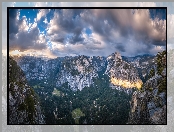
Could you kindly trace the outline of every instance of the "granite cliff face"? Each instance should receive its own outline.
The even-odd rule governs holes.
[[[22,70],[25,72],[27,80],[31,82],[35,80],[36,81],[37,80],[45,84],[50,84],[55,87],[59,87],[68,82],[68,86],[71,90],[75,91],[80,90],[80,91],[85,87],[89,87],[93,85],[94,83],[93,79],[99,77],[100,74],[109,76],[110,78],[110,83],[112,88],[120,90],[124,90],[125,92],[129,93],[133,90],[130,88],[141,88],[142,82],[139,76],[137,69],[130,64],[129,62],[123,61],[121,55],[116,52],[106,58],[104,57],[96,56],[90,57],[82,55],[81,56],[69,57],[60,57],[55,59],[47,60],[43,58],[38,58],[29,56],[16,58],[17,61]]]
[[[9,103],[9,124],[44,124],[44,117],[42,113],[40,105],[38,99],[33,90],[27,83],[25,76],[22,70],[21,69],[13,59],[11,56],[9,59],[9,100],[8,99]]]
[[[139,91],[135,91],[133,94],[132,99],[130,103],[131,107],[130,115],[128,124],[165,124],[167,123],[166,114],[166,100],[167,102],[166,95],[167,86],[166,83],[166,52],[164,51],[162,52],[157,54],[155,61],[157,65],[156,64],[156,68],[152,69],[151,69],[150,73],[149,78],[143,86],[141,90]]]
[[[57,74],[56,85],[58,87],[67,82],[70,88],[71,89],[76,91],[77,89],[81,91],[84,87],[91,87],[89,86],[93,85],[93,78],[99,77],[98,76],[99,72],[104,70],[105,69],[106,59],[103,57],[91,57],[83,56],[84,55],[72,58],[68,58],[66,59],[62,62],[62,66],[59,73]]]
[[[85,87],[88,87],[93,84],[93,78],[97,77],[98,76],[98,72],[102,71],[105,69],[106,59],[103,57],[89,57],[82,55],[83,56],[69,57],[62,57],[54,59],[48,60],[41,58],[32,57],[28,56],[20,58],[17,58],[17,61],[21,68],[25,73],[27,78],[27,80],[32,82],[33,80],[38,81],[42,83],[51,85],[55,87],[59,87],[66,83],[68,83],[68,87],[72,90],[74,91],[81,90]]]
[[[107,68],[105,72],[111,79],[111,87],[119,90],[123,90],[128,93],[130,93],[132,92],[132,88],[135,88],[140,89],[143,83],[140,78],[137,69],[131,65],[131,63],[124,61],[119,53],[113,53],[107,58],[107,62],[108,62]]]

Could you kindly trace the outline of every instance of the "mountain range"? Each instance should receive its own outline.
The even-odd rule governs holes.
[[[44,119],[39,121],[32,115],[36,119],[32,122],[25,122],[22,120],[20,115],[9,123],[25,123],[38,124],[42,123],[49,124],[165,124],[166,96],[166,68],[165,51],[154,56],[148,55],[144,55],[133,57],[125,57],[116,52],[108,56],[109,57],[95,56],[91,57],[82,55],[71,57],[73,56],[60,57],[53,59],[29,56],[24,56],[20,57],[18,56],[10,57],[9,65],[11,74],[10,73],[9,100],[15,100],[21,101],[23,96],[32,99],[33,105],[38,107],[38,109],[33,113],[37,113],[39,108],[41,114],[35,114]],[[10,120],[15,115],[15,111],[20,107],[21,103],[15,104],[11,101],[9,102],[10,115]],[[18,99],[14,98],[16,97],[14,89],[18,91],[20,89],[27,89],[30,91],[24,92],[19,92]],[[32,105],[26,102],[24,106]],[[27,108],[23,107],[21,108],[26,111]],[[23,112],[26,116],[28,112]],[[35,103],[39,101],[39,105]],[[24,82],[21,84],[17,82],[19,82]],[[14,92],[14,95],[10,94]],[[32,116],[29,113],[28,116]]]

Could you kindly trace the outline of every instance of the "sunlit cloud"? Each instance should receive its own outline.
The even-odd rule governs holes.
[[[39,10],[32,14],[25,14],[21,11],[17,11],[16,15],[13,19],[13,23],[11,27],[13,34],[10,34],[10,51],[19,50],[22,52],[31,50],[33,51],[46,50],[50,50],[54,56],[63,56],[73,54],[79,55],[84,54],[89,56],[98,55],[103,56],[107,56],[116,51],[120,52],[123,56],[134,56],[140,54],[155,54],[159,51],[165,49],[166,45],[166,20],[153,14],[153,18],[152,18],[150,10],[145,9],[143,10],[87,10],[84,9],[80,10],[46,10],[42,9],[44,10]],[[59,6],[73,6],[73,3],[68,3],[40,2],[32,2],[29,6],[35,6],[39,7],[48,6],[53,6],[56,4]],[[94,7],[98,5],[103,6],[121,6],[124,4],[121,2],[107,3],[107,4],[95,2],[93,3],[77,2],[76,4],[87,6],[94,6]],[[132,3],[125,3],[124,7],[125,6],[131,6],[135,7],[139,6],[143,7],[152,6],[154,7],[158,5],[153,2],[134,2]],[[171,40],[173,38],[172,33],[170,36]],[[24,15],[19,17],[20,14],[24,14]],[[172,31],[172,27],[168,32]],[[162,48],[154,48],[158,46]],[[172,22],[172,16],[168,16],[171,18]],[[13,5],[19,5],[17,3]],[[30,17],[33,15],[35,17]]]

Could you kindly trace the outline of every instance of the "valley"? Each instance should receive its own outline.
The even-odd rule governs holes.
[[[135,93],[150,92],[146,87],[152,87],[151,93],[158,89],[157,86],[148,86],[147,81],[157,75],[159,69],[161,74],[165,68],[163,64],[160,70],[156,61],[158,57],[157,56],[145,55],[133,57],[125,57],[116,52],[107,57],[95,56],[91,57],[82,55],[73,57],[69,56],[63,57],[59,57],[55,59],[42,58],[32,57],[34,56],[13,57],[24,73],[28,84],[30,85],[38,97],[44,117],[45,124],[127,124],[131,123],[137,115],[131,112],[135,112],[136,106],[132,106],[135,97]],[[161,104],[161,107],[165,105],[165,82],[161,87],[160,93],[164,93],[164,95],[157,97],[164,99]],[[146,105],[149,101],[147,101],[142,105]],[[159,87],[160,82],[156,83]],[[146,111],[147,115],[150,111]],[[159,75],[158,78],[162,78]],[[140,124],[136,118],[138,124]],[[159,109],[153,110],[158,111]],[[151,123],[147,121],[146,123]]]

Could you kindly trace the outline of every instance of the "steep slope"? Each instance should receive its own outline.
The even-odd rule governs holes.
[[[89,57],[84,55],[72,57],[62,57],[50,60],[46,60],[41,58],[32,57],[28,56],[19,58],[16,59],[19,65],[26,75],[26,77],[30,84],[34,86],[38,84],[38,82],[41,84],[47,84],[52,86],[53,87],[59,87],[67,83],[68,83],[68,88],[74,91],[80,90],[80,91],[85,87],[89,87],[93,85],[94,85],[94,78],[98,78],[100,74],[104,75],[105,74],[110,77],[111,84],[110,86],[115,89],[122,90],[126,91],[128,93],[132,91],[132,88],[136,88],[140,89],[142,85],[142,82],[139,76],[137,69],[130,64],[130,62],[123,61],[119,53],[115,52],[107,58],[98,56]]]
[[[93,79],[94,78],[98,76],[98,72],[102,71],[104,72],[106,60],[104,57],[89,57],[82,55],[83,56],[69,57],[60,57],[55,59],[47,60],[40,58],[32,57],[28,56],[19,58],[16,58],[17,61],[22,70],[25,72],[27,80],[28,80],[31,85],[37,85],[38,83],[42,84],[46,84],[50,85],[54,87],[59,87],[67,83],[69,88],[74,91],[81,90],[85,87],[88,87],[94,84]]]
[[[123,61],[121,55],[119,53],[115,52],[107,58],[107,62],[108,62],[107,68],[105,73],[110,77],[111,85],[112,88],[115,88],[121,90],[127,91],[128,93],[132,91],[132,88],[135,88],[140,89],[143,83],[139,77],[139,75],[137,69],[135,68],[129,63],[125,61]]]
[[[133,57],[124,57],[124,56],[122,57],[124,61],[125,60],[127,62],[128,62],[134,67],[138,70],[139,75],[140,79],[144,82],[146,82],[149,77],[148,74],[149,76],[150,71],[152,68],[156,68],[156,61],[155,63],[156,56],[149,55],[145,54],[146,55],[140,55]]]
[[[155,61],[157,64],[157,65],[156,69],[153,69],[150,71],[149,78],[143,86],[142,90],[140,91],[135,91],[133,94],[131,104],[131,110],[129,120],[129,124],[166,124],[166,92],[167,88],[166,81],[166,51],[164,51],[162,52],[157,54]]]
[[[33,87],[35,92],[39,95],[46,120],[45,118],[47,124],[73,124],[75,123],[74,119],[72,115],[72,111],[79,108],[86,115],[79,118],[79,124],[126,124],[129,115],[128,113],[130,108],[129,103],[131,98],[131,94],[126,93],[132,93],[131,88],[127,88],[123,87],[119,84],[118,85],[114,85],[110,82],[112,78],[111,77],[111,69],[115,70],[114,74],[116,78],[122,79],[126,79],[125,75],[121,76],[120,71],[121,69],[123,74],[128,74],[132,73],[127,77],[129,78],[134,74],[132,81],[138,79],[138,75],[134,68],[126,69],[125,65],[131,65],[127,62],[123,61],[118,62],[120,65],[117,70],[116,63],[112,64],[112,60],[107,60],[107,58],[98,56],[89,57],[82,55],[81,56],[69,57],[61,57],[54,59],[46,60],[43,58],[39,58],[28,56],[15,58],[21,68],[25,73],[29,84]],[[117,62],[119,56],[113,58],[113,62]],[[117,56],[117,52],[112,55]],[[110,87],[113,86],[113,89]],[[117,112],[114,111],[117,110]]]
[[[12,57],[9,57],[9,114],[9,124],[44,124],[43,116],[41,110],[40,105],[36,96],[34,92],[30,86],[28,85],[24,74],[20,67],[17,64],[13,59]]]
[[[60,71],[57,76],[56,82],[56,86],[58,87],[67,82],[68,82],[69,87],[74,91],[80,90],[80,91],[85,87],[90,87],[93,83],[94,85],[93,78],[99,77],[98,76],[98,72],[102,71],[105,67],[105,58],[103,57],[89,57],[82,55],[83,56],[72,57],[74,58],[69,58],[69,57],[65,59],[64,60],[62,63],[62,68],[61,66]]]
[[[72,115],[72,111],[79,108],[84,115],[85,116],[79,117],[79,123],[82,124],[115,124],[113,123],[124,124],[127,120],[129,115],[130,105],[129,101],[131,101],[131,110],[132,110],[129,122],[134,121],[144,123],[148,121],[140,116],[145,116],[149,120],[149,110],[152,115],[156,108],[145,110],[146,106],[150,107],[152,100],[162,100],[162,106],[165,101],[165,94],[160,91],[161,87],[159,82],[164,81],[162,75],[156,71],[162,72],[160,67],[157,67],[157,63],[155,60],[159,57],[149,56],[140,56],[133,58],[122,58],[119,53],[115,52],[106,58],[98,56],[89,57],[84,55],[72,57],[71,56],[61,57],[54,59],[49,59],[33,57],[32,56],[16,57],[15,59],[26,75],[27,80],[37,94],[39,95],[46,119],[46,123],[55,124],[74,124],[74,119]],[[131,98],[133,91],[137,91],[133,95],[132,102]],[[144,111],[137,113],[141,107]],[[144,81],[142,75],[146,73]],[[104,120],[101,115],[106,115]],[[120,122],[123,114],[124,115],[121,122]],[[156,94],[158,90],[160,94]],[[141,100],[142,96],[145,99]],[[161,63],[157,62],[159,66]],[[114,112],[116,108],[117,112]],[[119,116],[120,112],[122,115]]]

